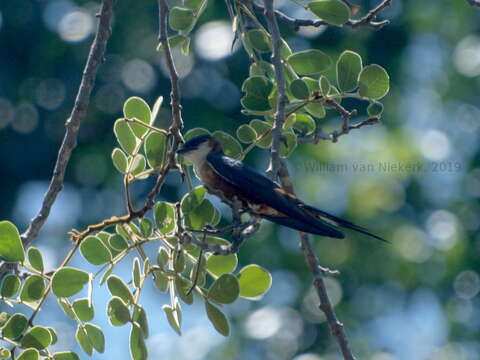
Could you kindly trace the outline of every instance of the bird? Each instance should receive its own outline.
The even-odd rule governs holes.
[[[203,183],[208,192],[218,197],[232,207],[240,205],[240,210],[260,217],[281,225],[306,233],[340,239],[346,237],[341,228],[350,229],[379,240],[387,242],[385,239],[372,233],[367,229],[323,211],[307,204],[266,176],[245,164],[241,161],[225,155],[219,141],[209,134],[194,136],[184,143],[176,152],[188,160],[193,164],[196,174]]]

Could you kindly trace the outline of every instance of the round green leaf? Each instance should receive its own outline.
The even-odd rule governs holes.
[[[8,221],[0,221],[0,260],[8,262],[23,262],[25,258],[24,250],[22,242],[18,231],[14,224]]]
[[[225,132],[221,131],[215,131],[212,135],[221,145],[224,153],[228,156],[236,158],[242,151],[242,147],[238,141],[232,136]]]
[[[178,34],[168,38],[168,42],[171,49],[172,49],[178,46],[188,40],[188,37],[184,35]],[[160,42],[157,47],[157,51],[163,51],[163,44]]]
[[[323,75],[321,76],[320,77],[318,82],[319,84],[319,89],[321,92],[321,93],[325,95],[330,94],[330,92],[331,86],[329,81],[328,78]]]
[[[264,76],[252,76],[245,80],[242,86],[242,91],[246,93],[246,94],[241,100],[242,105],[248,110],[259,111],[267,111],[271,109],[270,104],[268,100],[270,94],[273,88],[273,85],[269,79]]]
[[[113,234],[108,238],[109,246],[116,250],[121,251],[127,248],[128,247],[128,243],[127,242],[121,235],[117,234]]]
[[[179,297],[187,304],[189,305],[193,303],[193,293],[191,293],[187,295],[187,293],[190,289],[192,285],[189,281],[178,275],[175,279],[175,288]]]
[[[170,326],[171,326],[174,331],[179,335],[181,335],[181,328],[180,330],[181,322],[181,316],[178,310],[168,305],[164,305],[162,308],[164,311]]]
[[[15,358],[18,360],[38,360],[40,355],[38,350],[34,348],[29,348],[24,351],[17,357]]]
[[[272,279],[270,274],[267,270],[263,268],[258,265],[248,265],[240,270],[240,272],[237,276],[239,282],[240,288],[240,296],[249,298],[253,298],[261,295],[268,291],[271,285]]]
[[[13,340],[17,340],[27,328],[28,324],[27,318],[23,314],[17,313],[10,317],[2,329],[2,335],[7,338]]]
[[[208,271],[215,276],[219,276],[225,273],[229,273],[233,272],[236,268],[238,264],[238,259],[236,254],[231,254],[226,256],[218,255],[212,255],[208,257],[206,265]]]
[[[385,69],[378,65],[374,64],[365,67],[361,72],[359,76],[359,94],[364,97],[377,100],[383,97],[388,93],[389,89],[389,76]]]
[[[131,157],[129,157],[129,161],[131,161],[130,169],[130,173],[134,175],[137,175],[146,169],[146,161],[145,157],[141,154],[136,154],[135,156]]]
[[[67,316],[73,319],[75,319],[75,314],[71,305],[66,299],[62,298],[58,298],[57,301],[60,306],[64,312]]]
[[[117,119],[114,125],[114,133],[116,137],[118,142],[126,153],[130,154],[133,153],[136,147],[138,139],[136,137],[132,129],[126,121],[122,119]]]
[[[45,283],[42,277],[37,275],[31,275],[25,281],[20,295],[20,299],[25,302],[33,302],[39,300],[43,295],[45,291]]]
[[[203,128],[194,128],[187,131],[187,132],[184,136],[184,140],[187,141],[193,138],[194,137],[202,135],[209,135],[210,133],[209,131]]]
[[[215,209],[211,202],[207,199],[204,199],[199,206],[197,206],[194,210],[189,212],[185,214],[185,223],[187,227],[192,229],[199,230],[203,228],[207,224],[212,224],[215,214]]]
[[[243,124],[237,129],[236,134],[239,140],[244,143],[250,143],[254,141],[256,139],[257,135],[256,131],[250,126],[246,124]]]
[[[308,75],[312,74],[316,74],[324,71],[329,68],[331,64],[331,60],[329,56],[323,52],[315,49],[310,49],[312,50],[307,50],[298,52],[291,55],[287,58],[287,61],[298,74]]]
[[[91,356],[93,352],[93,347],[91,341],[90,341],[85,329],[82,324],[78,324],[77,330],[75,336],[76,339],[78,343],[85,353]]]
[[[208,319],[210,320],[214,327],[220,334],[224,336],[228,336],[230,331],[228,321],[225,315],[216,307],[206,300],[205,301],[205,307]]]
[[[155,285],[160,291],[164,292],[168,289],[169,281],[167,276],[165,275],[160,271],[156,270],[155,272],[154,270],[154,281]]]
[[[191,9],[175,6],[170,10],[169,19],[169,23],[172,28],[176,30],[186,30],[192,25],[195,20],[195,13]]]
[[[362,59],[359,54],[352,51],[347,50],[342,53],[339,58],[336,65],[337,77],[337,82],[338,86],[341,91],[350,91],[356,89],[358,85],[358,77],[363,67],[362,63]]]
[[[307,105],[306,104],[305,109],[306,111],[313,116],[318,117],[316,118],[321,118],[325,117],[326,113],[324,106],[320,103],[311,103]]]
[[[36,270],[42,273],[43,273],[44,269],[43,261],[41,253],[39,249],[35,247],[31,247],[28,249],[27,256],[28,260],[31,266]]]
[[[131,97],[125,101],[123,110],[125,118],[130,119],[135,118],[147,124],[151,124],[151,114],[150,109],[147,103],[143,99],[133,96],[135,97]],[[135,123],[131,123],[130,126],[132,131],[137,137],[141,137],[148,129],[140,124]]]
[[[220,276],[211,286],[208,292],[208,298],[216,302],[223,304],[229,304],[233,302],[238,298],[240,290],[239,287],[239,283],[237,279],[233,274],[225,273]]]
[[[66,352],[59,352],[54,354],[53,357],[54,360],[80,360],[80,359],[76,353],[68,351],[64,351]]]
[[[382,114],[383,110],[383,104],[376,102],[374,102],[368,105],[367,110],[368,115],[372,117],[379,116]]]
[[[351,14],[350,9],[345,3],[339,0],[317,0],[319,1],[314,1],[308,4],[307,8],[311,11],[316,15],[328,23],[331,24],[340,26],[346,23],[349,19]]]
[[[132,327],[131,329],[129,342],[130,346],[130,355],[133,360],[147,360],[148,356],[147,348],[144,339],[144,335],[142,330],[140,326],[136,323],[132,323]]]
[[[80,247],[80,251],[84,258],[89,262],[94,265],[101,265],[106,263],[110,261],[112,257],[109,249],[105,245],[98,237],[94,236],[87,236],[81,243]]]
[[[174,230],[175,226],[175,210],[174,206],[168,203],[164,202],[157,202],[155,205],[153,210],[155,222],[156,222],[158,229],[161,233],[166,234]]]
[[[130,321],[130,313],[128,308],[120,297],[114,296],[110,300],[107,306],[107,313],[109,317],[110,323],[114,326],[121,326]]]
[[[256,142],[257,146],[264,148],[267,148],[271,146],[272,140],[272,135],[271,133],[272,125],[264,121],[258,120],[259,119],[255,119],[251,121],[249,125],[255,130],[258,136]]]
[[[132,304],[134,301],[133,296],[129,288],[124,282],[122,279],[115,275],[111,275],[107,280],[107,285],[110,292],[113,296],[117,296],[119,297],[128,305]]]
[[[183,197],[181,201],[181,209],[183,213],[188,213],[195,210],[203,201],[205,197],[205,195],[207,191],[205,187],[203,186],[198,186],[195,188]]]
[[[86,324],[85,325],[85,329],[89,340],[95,350],[100,353],[103,353],[105,349],[105,338],[103,333],[100,327],[94,324],[88,323]]]
[[[284,141],[281,142],[280,147],[280,156],[285,158],[289,156],[295,149],[297,145],[297,137],[294,133],[290,132],[286,132],[282,134],[284,137]]]
[[[89,277],[88,273],[78,269],[70,267],[63,267],[56,271],[52,279],[52,289],[54,294],[58,297],[69,297],[74,295],[81,291],[85,284],[89,281]]]
[[[124,152],[119,148],[114,148],[111,155],[112,161],[115,167],[118,171],[122,173],[126,173],[127,169],[127,158]]]
[[[246,35],[249,41],[253,48],[260,52],[270,52],[272,49],[271,40],[269,35],[263,30],[258,29],[254,29],[247,32]]]
[[[72,305],[74,311],[78,318],[82,321],[90,321],[93,319],[94,315],[94,311],[93,304],[91,304],[88,298],[82,298],[74,301]]]
[[[142,218],[140,221],[140,226],[141,232],[144,237],[148,237],[151,236],[153,229],[153,225],[149,218]]]
[[[52,341],[51,342],[52,345],[57,343],[58,339],[58,336],[54,328],[50,327],[47,328],[47,329],[50,333]]]
[[[299,79],[294,79],[290,84],[289,90],[294,97],[298,99],[308,99],[310,95],[309,89],[307,85],[303,80]]]
[[[154,168],[158,168],[162,166],[164,162],[164,158],[165,156],[164,152],[166,144],[166,136],[163,134],[155,132],[151,132],[146,138],[144,144],[144,148],[148,163],[150,167]]]
[[[295,118],[295,122],[293,126],[295,130],[299,131],[302,135],[310,135],[315,131],[316,127],[316,125],[314,119],[310,116],[306,114],[301,113],[297,113]]]
[[[40,350],[44,349],[51,344],[52,339],[49,331],[47,328],[40,326],[35,326],[24,335],[22,339],[21,344],[23,348],[34,348]]]
[[[249,72],[249,76],[253,77],[254,76],[266,76],[271,79],[275,79],[275,71],[273,65],[270,63],[262,60],[260,61],[254,62],[250,65]]]
[[[17,294],[20,287],[21,283],[20,279],[15,275],[13,274],[8,274],[6,275],[5,275],[2,281],[1,289],[0,293],[1,297],[15,297]]]

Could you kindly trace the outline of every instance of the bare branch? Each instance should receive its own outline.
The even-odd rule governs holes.
[[[60,147],[52,177],[47,191],[44,196],[43,202],[40,210],[36,216],[32,219],[27,229],[22,235],[22,240],[25,247],[29,246],[40,230],[47,219],[58,194],[62,190],[65,173],[72,152],[77,144],[77,135],[82,121],[85,117],[89,103],[90,97],[94,84],[98,68],[103,61],[107,42],[111,32],[111,20],[113,8],[113,0],[103,0],[102,7],[99,16],[100,20],[97,29],[96,35],[92,44],[90,50],[74,105],[70,116],[66,123],[66,130],[61,147]]]
[[[389,20],[384,20],[377,22],[373,21],[378,14],[386,7],[391,4],[391,0],[383,0],[378,6],[370,11],[363,17],[357,20],[348,20],[345,25],[349,26],[353,28],[364,27],[370,27],[378,30],[389,23]],[[322,20],[314,19],[297,19],[289,16],[281,12],[282,11],[275,10],[275,15],[279,20],[292,26],[297,30],[301,27],[306,27],[310,26],[314,27],[325,26],[332,26],[332,25]],[[253,6],[258,12],[262,12],[265,10],[263,6],[254,2],[253,1]],[[477,1],[475,0],[466,0],[469,1]]]

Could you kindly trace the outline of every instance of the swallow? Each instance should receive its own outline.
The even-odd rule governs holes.
[[[345,238],[344,234],[339,228],[350,229],[382,241],[386,240],[353,223],[306,204],[294,195],[281,188],[277,183],[238,160],[225,155],[219,142],[209,135],[200,135],[188,140],[177,152],[192,163],[198,176],[203,183],[209,193],[219,197],[222,201],[233,207],[236,202],[240,204],[241,210],[279,224],[302,232],[335,238]]]

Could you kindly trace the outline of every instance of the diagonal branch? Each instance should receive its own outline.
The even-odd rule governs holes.
[[[390,23],[390,20],[374,21],[374,20],[379,13],[385,8],[391,4],[391,0],[383,0],[378,6],[371,10],[364,16],[357,20],[349,20],[344,24],[353,28],[364,27],[370,27],[377,30]],[[299,19],[291,17],[276,9],[274,12],[277,18],[281,21],[292,26],[297,30],[301,27],[306,27],[310,26],[314,27],[325,26],[331,26],[333,25],[321,19]],[[256,11],[260,12],[264,12],[265,10],[264,6],[253,2],[253,5]],[[470,2],[478,0],[466,0]]]

